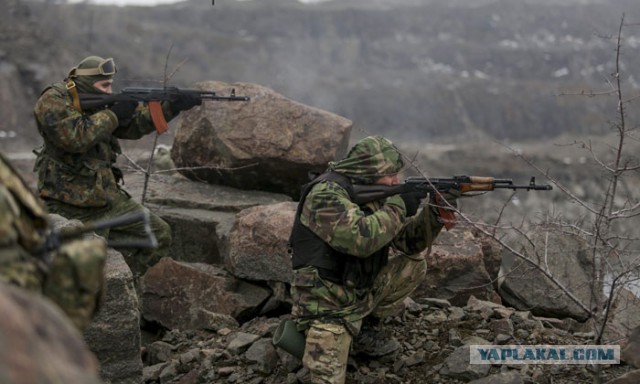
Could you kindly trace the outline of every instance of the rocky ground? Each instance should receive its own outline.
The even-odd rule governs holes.
[[[386,320],[386,328],[402,343],[402,349],[391,355],[376,359],[355,356],[350,358],[347,383],[490,383],[581,383],[594,382],[593,374],[583,365],[469,365],[467,344],[589,344],[592,335],[575,322],[535,317],[528,313],[472,298],[465,307],[453,307],[445,300],[425,299],[407,300],[405,311]],[[183,332],[179,331],[159,332],[154,335],[148,333],[144,345],[144,383],[174,384],[222,383],[278,384],[303,382],[304,372],[298,360],[287,353],[274,349],[271,338],[279,322],[278,318],[259,317],[247,322],[236,329],[222,328],[216,332],[198,331]],[[605,367],[601,373],[603,383],[634,369],[624,364]]]
[[[526,312],[517,312],[511,309],[482,302],[471,302],[465,307],[454,307],[445,302],[426,299],[424,295],[407,302],[405,311],[387,320],[387,328],[402,343],[402,349],[393,355],[371,360],[357,355],[350,360],[347,383],[456,383],[477,381],[475,383],[577,383],[594,382],[592,373],[580,365],[557,365],[469,366],[464,360],[466,344],[591,344],[592,334],[574,321],[537,318]],[[299,361],[284,352],[276,351],[271,344],[271,338],[279,322],[278,317],[258,317],[238,327],[219,328],[209,331],[169,331],[146,325],[143,342],[144,383],[155,384],[244,383],[256,384],[295,383],[303,376]],[[442,166],[449,158],[445,152],[438,161],[430,158],[430,165],[439,170],[438,174],[455,174],[453,169],[465,169],[470,174],[488,174],[477,168],[491,164],[491,174],[509,176],[526,182],[526,175],[510,175],[511,161],[475,161],[478,167],[462,166],[458,161],[448,165],[451,169]],[[19,157],[13,162],[30,185],[36,183],[32,171],[32,158],[23,159]],[[602,383],[633,369],[623,364],[604,368],[602,375]],[[483,206],[490,195],[476,198],[464,209],[482,206],[483,213],[493,211]],[[522,212],[537,211],[541,205],[540,201],[522,202]],[[573,159],[549,159],[550,164],[574,164]],[[551,196],[530,193],[530,197],[551,201]],[[127,188],[132,189],[132,179],[128,178]],[[582,175],[581,179],[588,180],[593,178]]]

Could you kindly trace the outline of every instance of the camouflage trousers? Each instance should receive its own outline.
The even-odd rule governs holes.
[[[149,210],[129,197],[124,191],[120,191],[119,195],[108,205],[104,207],[79,207],[63,203],[56,200],[46,200],[46,206],[50,213],[54,213],[69,219],[75,219],[85,222],[90,222],[114,218],[123,215],[141,210]],[[122,253],[136,280],[144,274],[148,268],[157,263],[162,257],[169,256],[169,249],[172,241],[171,228],[166,222],[153,213],[149,212],[151,229],[158,242],[158,247],[154,249],[117,249]],[[145,227],[142,221],[118,227],[98,231],[97,234],[110,240],[117,241],[140,239],[146,237]]]
[[[374,281],[373,287],[365,292],[356,292],[344,287],[320,279],[315,268],[305,268],[294,271],[294,280],[292,288],[292,294],[294,301],[293,315],[307,314],[298,319],[299,323],[308,326],[303,361],[303,365],[310,370],[312,383],[337,384],[345,382],[347,363],[352,340],[359,333],[364,316],[373,316],[382,319],[400,310],[404,299],[412,293],[423,279],[426,273],[426,262],[423,257],[400,255],[395,255],[389,259],[389,263],[382,269]],[[309,272],[315,276],[313,284],[308,286]],[[345,303],[340,307],[339,302]],[[328,308],[323,312],[322,307]],[[315,315],[309,313],[316,311]]]

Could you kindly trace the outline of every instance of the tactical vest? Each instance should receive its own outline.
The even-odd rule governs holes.
[[[38,190],[41,198],[58,200],[71,205],[85,207],[104,207],[118,195],[120,189],[118,185],[122,180],[122,171],[114,165],[118,155],[122,152],[117,138],[113,135],[101,139],[85,152],[75,153],[60,149],[50,143],[46,133],[38,122],[38,129],[44,140],[42,146],[33,152],[38,156],[34,165],[34,170],[38,175]],[[42,94],[52,89],[60,95],[68,95],[68,91],[63,82],[58,82],[46,88]],[[96,112],[97,110],[86,113]]]
[[[289,241],[290,252],[292,253],[292,266],[294,270],[308,266],[316,267],[321,278],[344,286],[358,288],[370,288],[375,278],[388,261],[389,246],[386,246],[367,257],[358,257],[336,251],[314,233],[307,227],[302,224],[300,218],[306,197],[314,185],[322,181],[328,181],[335,182],[347,191],[353,201],[353,190],[351,182],[348,177],[335,172],[326,172],[304,186],[302,192]],[[366,206],[359,207],[367,214],[373,213]]]

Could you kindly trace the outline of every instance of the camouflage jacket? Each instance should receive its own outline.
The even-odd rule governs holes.
[[[322,182],[313,187],[307,198],[301,216],[301,221],[332,247],[346,251],[350,254],[364,256],[389,244],[395,257],[408,257],[424,250],[430,245],[443,227],[433,210],[428,207],[423,208],[417,215],[405,219],[405,209],[403,201],[398,195],[387,198],[385,202],[374,202],[366,205],[374,212],[366,216],[362,209],[350,201],[346,190],[332,182]],[[341,320],[349,327],[364,317],[374,309],[372,289],[359,289],[333,283],[322,278],[315,267],[308,267],[295,270],[291,290],[294,303],[292,314],[298,321],[299,327],[304,328],[310,320],[318,318]],[[358,331],[352,330],[354,335]]]
[[[382,200],[371,202],[362,207],[351,201],[348,191],[334,181],[323,181],[314,185],[306,197],[300,216],[300,222],[331,247],[339,252],[358,257],[366,257],[387,246],[403,255],[416,255],[430,246],[442,227],[437,215],[431,208],[425,207],[415,215],[407,218],[405,203],[398,194]],[[291,290],[294,303],[292,314],[302,325],[309,319],[321,317],[345,320],[349,322],[360,320],[372,309],[371,290],[363,290],[332,283],[322,278],[313,266],[295,270]],[[386,139],[379,137],[369,137],[360,141],[342,161],[330,164],[330,169],[347,176],[354,182],[372,183],[381,176],[399,172],[403,165],[398,151]]]
[[[426,248],[435,233],[428,233],[428,229],[437,234],[442,226],[431,209],[424,209],[418,214],[405,220],[405,206],[399,195],[392,196],[383,201],[372,202],[366,205],[368,213],[350,200],[348,192],[335,182],[328,181],[319,183],[313,187],[305,201],[301,216],[301,222],[333,248],[343,253],[359,257],[365,257],[390,244],[394,248],[408,255],[418,254]]]
[[[78,329],[83,330],[89,325],[97,308],[103,287],[103,272],[106,259],[106,244],[102,238],[84,239],[67,242],[56,250],[48,263],[43,257],[45,237],[50,226],[49,218],[44,208],[5,159],[0,154],[0,281],[17,286],[36,293],[42,293],[57,304],[67,315]]]
[[[31,254],[39,248],[44,240],[44,233],[47,228],[48,224],[46,211],[6,160],[0,155],[0,280],[35,290],[39,290],[44,274],[38,269],[36,261]]]
[[[74,108],[72,97],[67,90],[64,81],[54,84],[45,90],[35,105],[34,112],[38,130],[44,141],[43,147],[36,151],[37,158],[34,170],[38,175],[38,190],[41,197],[61,201],[68,204],[84,207],[106,206],[119,191],[118,180],[122,175],[120,170],[113,166],[121,150],[118,139],[138,139],[155,130],[147,106],[138,106],[130,123],[126,126],[119,126],[116,115],[108,109],[80,113]],[[169,106],[164,104],[163,111],[168,120],[174,117],[170,110]]]

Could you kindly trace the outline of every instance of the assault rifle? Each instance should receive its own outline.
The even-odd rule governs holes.
[[[214,92],[195,89],[181,89],[176,87],[156,88],[137,88],[129,87],[116,94],[78,94],[81,110],[112,106],[116,102],[143,102],[149,105],[152,120],[156,129],[159,134],[166,132],[169,128],[163,114],[160,102],[165,101],[175,101],[182,95],[186,94],[195,95],[201,100],[242,101],[248,101],[251,99],[247,96],[237,96],[233,88],[229,96],[219,96]]]
[[[151,229],[149,215],[147,211],[141,210],[136,212],[105,220],[88,223],[78,226],[55,229],[48,234],[42,247],[38,253],[43,255],[43,259],[48,265],[52,260],[53,256],[51,252],[59,248],[68,241],[79,239],[85,234],[97,231],[103,229],[117,227],[142,221],[144,225],[146,238],[116,241],[110,240],[107,241],[107,246],[114,248],[157,248],[157,241]]]
[[[492,177],[476,176],[456,176],[449,178],[437,178],[409,177],[401,184],[392,186],[382,185],[353,185],[355,197],[353,201],[359,205],[378,200],[397,194],[412,192],[422,193],[424,197],[431,195],[448,230],[455,224],[455,217],[452,211],[447,209],[448,204],[444,201],[443,194],[448,194],[454,191],[463,196],[470,196],[477,195],[473,192],[485,192],[497,189],[524,190],[528,191],[535,190],[551,190],[553,186],[545,184],[536,184],[535,177],[531,177],[529,184],[517,185],[510,179],[497,179]]]

